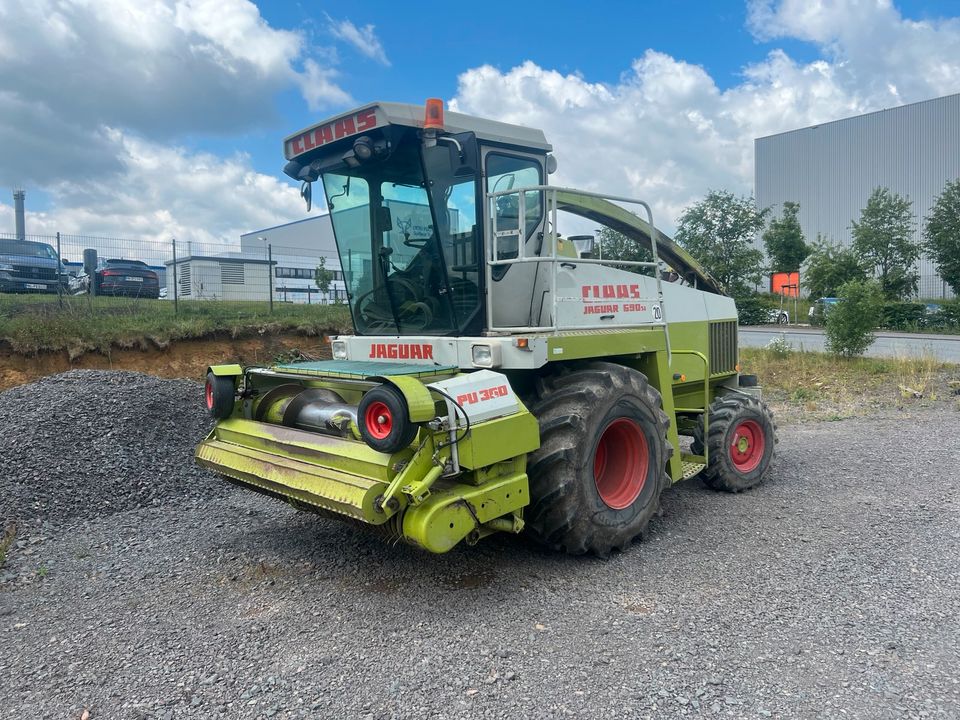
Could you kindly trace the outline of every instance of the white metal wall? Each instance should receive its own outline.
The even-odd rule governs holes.
[[[946,183],[960,178],[960,93],[758,139],[755,143],[755,188],[758,205],[779,214],[786,200],[800,203],[800,222],[807,240],[812,242],[819,233],[835,244],[850,245],[850,227],[860,214],[874,188],[883,186],[912,200],[916,219],[915,241],[922,240],[923,220]],[[919,264],[921,297],[940,297],[950,294],[930,261],[923,257]]]

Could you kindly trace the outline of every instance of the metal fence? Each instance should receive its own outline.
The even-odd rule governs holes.
[[[0,313],[9,313],[28,304],[75,305],[77,298],[90,299],[89,308],[135,307],[136,311],[168,314],[206,313],[225,302],[239,312],[241,303],[254,312],[273,312],[277,307],[336,303],[346,301],[346,283],[369,272],[370,256],[351,255],[343,269],[334,248],[307,249],[273,244],[263,238],[245,239],[236,243],[207,243],[173,240],[131,239],[65,234],[24,236],[25,245],[12,234],[0,234]],[[949,286],[936,275],[920,276],[918,298],[934,300],[954,297]]]
[[[16,295],[22,302],[63,304],[71,298],[102,298],[101,305],[138,304],[145,310],[150,304],[168,313],[170,305],[174,313],[203,312],[202,304],[216,301],[263,304],[265,311],[284,304],[328,304],[346,300],[343,271],[335,252],[282,246],[263,241],[244,243],[205,243],[173,240],[161,241],[59,234],[53,235],[28,235],[19,241],[14,234],[0,234],[0,293]]]

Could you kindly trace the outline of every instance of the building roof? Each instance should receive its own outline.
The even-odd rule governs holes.
[[[247,232],[241,234],[241,238],[262,233],[270,232],[279,229],[307,222],[316,221],[329,216],[329,210],[323,210],[317,215],[261,229]]]
[[[261,264],[276,265],[278,261],[265,259],[243,258],[217,256],[187,255],[189,256],[179,257],[175,260],[177,265],[192,261],[214,261],[223,264]],[[173,259],[163,262],[168,267],[174,264]]]
[[[960,93],[958,93],[901,105],[837,119],[800,128],[774,133],[756,138],[756,140],[762,140],[792,133],[815,129],[826,126],[890,112],[903,111],[910,108],[927,104],[941,102],[951,100],[960,100]]]

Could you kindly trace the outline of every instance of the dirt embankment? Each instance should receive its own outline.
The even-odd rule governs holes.
[[[132,370],[164,378],[188,378],[200,380],[207,366],[218,363],[233,362],[252,364],[272,362],[280,358],[293,357],[300,353],[310,357],[329,357],[329,344],[321,337],[292,334],[267,334],[244,338],[215,338],[176,341],[164,348],[147,348],[113,349],[109,354],[86,353],[72,359],[67,351],[24,355],[15,352],[7,346],[0,345],[0,390],[30,382],[42,377],[76,369]]]

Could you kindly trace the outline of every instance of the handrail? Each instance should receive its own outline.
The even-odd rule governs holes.
[[[537,185],[490,192],[485,194],[490,222],[489,243],[486,243],[485,272],[488,291],[486,297],[488,328],[491,332],[558,332],[557,282],[558,264],[569,263],[653,268],[661,317],[653,323],[639,323],[635,326],[663,325],[668,358],[672,360],[671,344],[667,325],[658,248],[659,241],[650,206],[643,200],[545,185]],[[571,258],[558,256],[557,237],[558,192],[605,200],[639,205],[645,212],[650,230],[652,261],[628,261],[588,258]],[[551,326],[494,326],[493,294],[489,290],[493,285],[493,268],[521,264],[545,262],[551,265],[550,280]],[[543,235],[547,247],[541,246],[539,255],[527,256],[526,197],[527,192],[543,192],[545,203],[545,213],[550,230]],[[517,195],[517,227],[501,230],[498,226],[496,199],[509,195]],[[500,238],[517,236],[517,254],[516,258],[498,259]],[[609,329],[611,325],[578,325],[568,329]],[[632,327],[617,324],[617,328]]]

